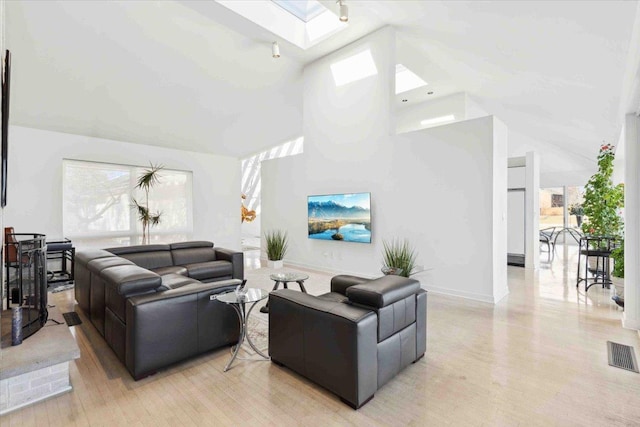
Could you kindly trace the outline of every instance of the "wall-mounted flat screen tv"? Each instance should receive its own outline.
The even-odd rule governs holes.
[[[370,193],[352,193],[308,196],[308,237],[311,239],[366,243],[371,243],[371,226]]]

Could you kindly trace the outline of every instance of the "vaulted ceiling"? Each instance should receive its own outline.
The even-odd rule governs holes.
[[[533,149],[542,153],[544,173],[592,169],[600,142],[617,142],[624,112],[638,106],[637,93],[632,93],[638,65],[638,3],[626,1],[483,2],[350,0],[350,24],[346,30],[304,52],[213,1],[83,1],[27,1],[6,2],[6,45],[12,52],[12,124],[105,138],[242,157],[302,134],[302,70],[306,64],[383,26],[395,26],[404,55],[437,96],[465,91],[487,111],[508,124],[511,156]],[[279,40],[283,56],[276,61],[270,56],[271,41]],[[415,92],[409,102],[423,102],[425,96]],[[328,7],[335,7],[335,1],[321,1]]]

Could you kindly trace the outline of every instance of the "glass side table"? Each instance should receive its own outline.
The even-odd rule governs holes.
[[[265,355],[255,346],[247,332],[247,321],[253,309],[258,302],[268,297],[268,292],[260,289],[252,288],[248,288],[242,293],[230,292],[222,294],[211,295],[210,300],[215,300],[232,306],[236,311],[240,325],[240,330],[239,339],[231,358],[224,368],[225,372],[230,369],[238,354],[240,348],[246,340],[254,351],[268,361],[270,356]],[[247,312],[246,308],[246,304],[252,304]]]
[[[301,273],[294,273],[290,272],[288,273],[279,273],[271,274],[270,277],[271,280],[276,281],[272,290],[273,291],[277,290],[281,283],[283,286],[283,288],[288,289],[288,282],[295,282],[299,284],[300,289],[303,293],[307,293],[307,292],[304,286],[304,281],[310,277],[308,275]],[[269,313],[268,303],[259,310],[263,313]]]

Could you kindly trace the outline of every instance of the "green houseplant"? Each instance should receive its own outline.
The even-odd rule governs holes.
[[[624,188],[623,184],[614,185],[611,178],[613,172],[614,146],[606,144],[601,146],[598,156],[598,170],[588,181],[585,187],[584,201],[582,205],[583,211],[586,218],[582,224],[582,231],[586,234],[598,236],[610,236],[615,237],[622,236],[623,224],[619,211],[624,205]]]
[[[144,191],[145,195],[144,202],[142,203],[138,202],[135,198],[132,197],[133,207],[137,212],[138,218],[142,225],[142,244],[150,244],[150,227],[159,225],[162,213],[160,211],[152,212],[149,207],[149,191],[154,185],[160,182],[160,172],[164,166],[151,163],[149,168],[144,170],[142,174],[138,178],[136,187]]]
[[[415,268],[416,258],[417,254],[407,240],[394,239],[390,241],[383,240],[383,273],[399,275],[405,277],[409,277]]]
[[[273,268],[282,268],[283,264],[283,260],[288,248],[288,236],[286,231],[278,230],[269,230],[264,233],[266,244],[268,263],[268,267]]]
[[[622,307],[624,307],[624,241],[621,245],[611,251],[610,258],[614,261],[611,280],[615,288],[614,296],[612,298],[616,303]]]

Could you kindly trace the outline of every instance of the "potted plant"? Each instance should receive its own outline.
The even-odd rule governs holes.
[[[624,244],[623,241],[621,245],[611,251],[610,258],[614,261],[611,280],[614,287],[614,295],[612,298],[618,305],[624,308]]]
[[[569,213],[570,215],[574,215],[576,216],[577,226],[581,228],[584,211],[582,204],[578,203],[573,203],[569,208]]]
[[[132,198],[133,205],[132,207],[137,210],[138,218],[142,224],[142,244],[150,244],[150,227],[155,226],[159,224],[162,213],[159,211],[152,213],[149,207],[149,192],[152,187],[159,182],[160,176],[159,172],[163,169],[164,166],[151,163],[150,168],[145,170],[139,177],[135,188],[142,189],[145,193],[145,197],[144,204],[139,203],[135,198]]]
[[[605,144],[600,147],[598,158],[598,170],[588,181],[585,187],[584,200],[582,206],[586,219],[582,223],[582,229],[584,233],[589,235],[615,237],[622,236],[623,224],[619,211],[624,205],[624,188],[623,184],[614,185],[611,178],[613,172],[614,150],[614,145]]]
[[[269,230],[264,233],[266,242],[267,256],[268,260],[267,265],[270,268],[278,269],[283,267],[283,260],[288,248],[288,237],[286,231],[278,230]]]
[[[382,272],[385,274],[393,274],[405,277],[409,277],[415,268],[416,257],[417,255],[414,249],[412,248],[407,240],[394,239],[389,242],[383,240],[383,265]]]

